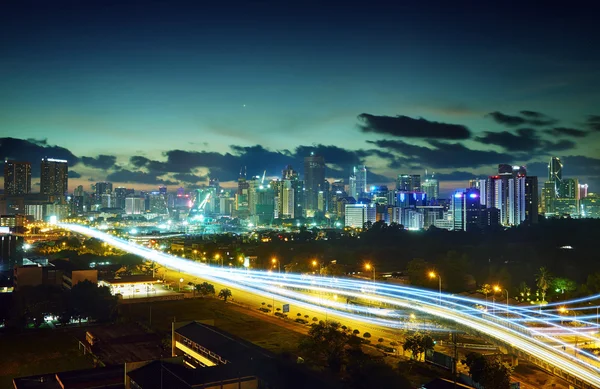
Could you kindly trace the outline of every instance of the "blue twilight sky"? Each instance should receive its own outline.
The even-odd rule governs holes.
[[[532,174],[544,175],[548,158],[553,155],[563,158],[565,176],[577,176],[598,192],[600,177],[600,54],[595,17],[599,9],[591,3],[562,3],[561,7],[522,2],[398,2],[340,2],[250,1],[246,2],[156,1],[6,1],[0,15],[0,157],[34,160],[46,155],[69,158],[73,173],[70,186],[108,179],[130,187],[153,187],[160,183],[190,187],[201,185],[211,175],[225,182],[235,179],[241,166],[248,165],[248,174],[278,175],[287,162],[302,170],[301,157],[312,150],[323,154],[330,167],[328,177],[347,177],[353,163],[365,163],[373,173],[371,183],[389,183],[399,173],[435,170],[450,189],[475,175],[493,174],[498,163],[526,164]]]

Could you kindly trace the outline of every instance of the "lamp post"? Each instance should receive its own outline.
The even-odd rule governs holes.
[[[373,278],[373,282],[375,282],[376,277],[376,273],[375,266],[369,263],[366,263],[365,266],[365,268],[367,271],[372,270]]]
[[[181,291],[181,284],[184,280],[185,279],[181,278],[179,280],[179,291]]]
[[[433,271],[430,271],[428,275],[429,275],[429,277],[433,279],[437,277],[439,282],[439,303],[441,306],[442,298],[442,291],[441,293],[442,284],[441,275]]]
[[[503,290],[506,292],[506,316],[508,320],[508,318],[509,305],[508,300],[509,298],[507,289],[504,289],[497,285],[495,285],[494,288],[494,292],[499,292]]]
[[[218,254],[215,255],[215,260],[218,261],[220,260],[221,262],[221,267],[223,267],[223,261],[222,257]]]
[[[315,259],[314,261],[313,259],[311,263],[312,265],[316,270],[318,267],[319,273],[320,276],[321,271],[319,262]]]
[[[273,257],[271,261],[274,266],[277,262],[278,268],[278,272],[281,273],[281,270],[280,263],[277,258]]]

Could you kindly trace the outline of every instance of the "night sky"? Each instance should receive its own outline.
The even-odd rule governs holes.
[[[590,184],[590,191],[600,191],[600,49],[595,6],[570,3],[571,9],[541,5],[450,2],[392,6],[384,2],[304,2],[286,1],[212,2],[142,1],[4,1],[0,13],[0,157],[33,161],[34,175],[39,175],[39,160],[44,156],[69,159],[71,166],[70,188],[103,180],[141,189],[163,184],[190,188],[204,184],[208,175],[226,182],[237,179],[241,166],[247,166],[248,175],[279,176],[287,163],[302,171],[301,159],[312,150],[323,155],[328,163],[328,177],[346,179],[353,164],[365,163],[371,171],[369,183],[390,184],[397,173],[437,172],[445,190],[463,186],[468,178],[495,173],[498,163],[524,164],[544,182],[549,156],[559,156],[564,162],[564,175],[577,177]]]

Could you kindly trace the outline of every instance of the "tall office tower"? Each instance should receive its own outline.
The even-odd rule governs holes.
[[[255,176],[247,181],[248,185],[248,206],[250,215],[256,215],[257,192],[262,185],[261,176]]]
[[[355,228],[364,228],[369,223],[376,223],[376,208],[375,204],[344,204],[344,210],[345,226]]]
[[[588,184],[579,184],[579,198],[582,199],[586,198],[588,195]]]
[[[134,195],[134,189],[131,189],[122,187],[118,187],[114,189],[114,195],[115,199],[114,204],[113,206],[120,209],[124,209],[125,207],[125,200],[126,198]]]
[[[410,192],[421,192],[421,182],[420,175],[399,174],[397,178],[396,187],[397,191]]]
[[[539,203],[538,196],[538,180],[537,176],[525,176],[525,220],[529,225],[538,223],[538,207]]]
[[[132,215],[141,214],[145,212],[145,199],[140,197],[127,197],[125,200],[125,213],[129,215]]]
[[[246,178],[245,168],[240,171],[240,175],[238,179],[238,185],[236,195],[236,211],[247,214],[249,210],[248,197],[249,185]]]
[[[357,166],[353,167],[353,171],[350,177],[351,192],[351,196],[357,199],[367,197],[367,191],[368,193],[367,184],[367,169],[365,165]],[[354,180],[354,183],[351,181]]]
[[[430,177],[426,173],[424,182],[421,185],[421,189],[426,195],[427,199],[429,203],[435,203],[439,197],[439,181],[435,178],[433,173]]]
[[[165,196],[159,192],[151,192],[148,197],[149,199],[149,208],[150,213],[153,213],[159,215],[168,215],[167,200]]]
[[[479,199],[480,195],[480,191],[475,188],[469,188],[465,190],[459,190],[455,192],[452,197],[452,204],[451,208],[453,217],[453,230],[469,231],[481,227],[484,223],[483,214],[481,204]]]
[[[168,194],[167,193],[167,187],[163,185],[160,185],[158,189],[159,194],[164,195]]]
[[[95,185],[95,196],[96,204],[101,204],[102,202],[103,195],[107,194],[111,195],[113,187],[112,183],[108,182],[97,182]]]
[[[357,200],[356,187],[356,177],[354,173],[354,171],[349,177],[349,195],[352,197],[356,200]]]
[[[210,178],[209,181],[209,186],[213,187],[217,189],[217,192],[220,188],[220,182],[218,178]]]
[[[325,162],[323,156],[316,156],[311,151],[311,155],[304,158],[304,171],[305,203],[305,212],[312,213],[317,210],[318,198],[318,192],[322,190],[322,186],[325,180]]]
[[[275,204],[275,193],[270,182],[266,184],[262,184],[256,189],[255,194],[256,198],[254,207],[255,207],[254,215],[258,216],[258,222],[261,224],[271,224],[273,220],[274,216]]]
[[[40,193],[45,195],[60,196],[66,196],[68,189],[68,161],[64,160],[49,158],[43,158],[41,164]]]
[[[560,187],[562,180],[562,171],[563,165],[558,157],[552,157],[548,166],[548,181],[554,182],[554,194],[555,192],[554,198],[562,197],[560,193]]]
[[[562,180],[560,187],[560,197],[563,198],[575,199],[580,200],[580,195],[579,184],[578,179],[574,178],[568,178]]]
[[[7,195],[19,195],[31,193],[31,164],[28,162],[21,162],[5,160],[4,167],[4,193]]]
[[[178,197],[183,197],[185,194],[185,189],[183,187],[179,187],[176,192]]]

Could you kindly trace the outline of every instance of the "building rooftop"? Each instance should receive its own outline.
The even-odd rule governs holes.
[[[453,389],[457,388],[462,389],[475,389],[474,387],[463,384],[457,382],[455,387],[454,382],[450,380],[441,378],[436,378],[436,379],[422,386],[421,389]]]
[[[157,283],[161,281],[150,276],[144,275],[131,275],[129,276],[124,276],[116,278],[104,279],[100,280],[106,283],[113,284],[123,284],[144,283]]]
[[[206,348],[218,354],[225,359],[231,362],[238,362],[245,361],[256,358],[275,358],[274,354],[243,339],[237,337],[212,326],[196,322],[193,322],[176,329],[175,332]]]
[[[13,382],[15,389],[88,389],[97,388],[120,389],[124,388],[124,365],[113,366],[56,373],[25,377],[15,378]]]

